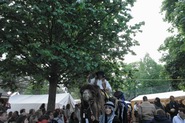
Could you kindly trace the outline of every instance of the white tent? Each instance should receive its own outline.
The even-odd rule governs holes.
[[[38,110],[41,104],[44,103],[45,103],[45,104],[47,108],[48,96],[49,95],[14,95],[9,98],[9,102],[11,105],[11,109],[8,109],[8,113],[10,111],[21,111],[19,110],[23,108],[26,109],[27,114],[31,108],[32,109]],[[63,104],[64,105],[66,106],[69,103],[74,109],[74,105],[76,104],[72,96],[68,93],[65,93],[61,94],[56,94],[56,99],[55,108],[62,108]]]
[[[140,95],[131,100],[132,101],[141,101],[143,97],[144,96],[148,96],[146,97],[150,100],[154,100],[157,96],[158,97],[161,99],[167,99],[171,96],[178,97],[184,96],[183,97],[185,96],[185,91],[184,93],[181,89],[181,91],[176,91],[168,92],[158,93],[150,94]]]
[[[165,103],[164,104],[168,102],[170,97],[170,96],[174,96],[176,100],[183,98],[184,100],[185,96],[185,92],[181,90],[177,91],[175,91],[167,92],[160,93],[148,94],[140,95],[131,100],[131,102],[132,104],[137,101],[140,102],[143,100],[143,96],[147,96],[147,97],[149,101],[153,101],[156,97],[160,98],[161,102]]]

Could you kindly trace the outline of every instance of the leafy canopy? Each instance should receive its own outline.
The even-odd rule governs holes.
[[[164,43],[159,49],[161,51],[165,51],[165,54],[163,54],[162,61],[166,62],[166,63],[165,67],[168,73],[170,78],[173,80],[172,83],[172,84],[175,89],[179,89],[182,87],[178,86],[185,82],[182,81],[185,79],[184,73],[185,67],[185,63],[183,62],[185,57],[185,22],[185,2],[182,0],[163,0],[162,7],[162,12],[166,13],[165,14],[165,21],[166,21],[172,24],[172,28],[169,29],[169,31],[173,33],[175,29],[177,33],[172,36],[167,38],[166,39]]]
[[[132,37],[139,31],[140,27],[143,23],[142,22],[134,25],[129,25],[129,21],[133,18],[130,14],[130,9],[133,4],[134,0],[129,0],[125,1],[117,0],[111,1],[107,0],[81,1],[78,2],[74,0],[31,0],[27,1],[23,0],[13,0],[13,1],[0,4],[0,56],[5,55],[6,59],[1,59],[0,64],[2,66],[0,69],[1,76],[3,79],[5,74],[12,74],[17,77],[29,77],[36,84],[42,84],[47,80],[49,84],[49,103],[53,104],[55,99],[56,90],[57,84],[61,83],[69,87],[75,83],[81,84],[84,83],[83,79],[85,74],[91,71],[102,69],[107,69],[112,70],[116,63],[124,60],[124,55],[129,52],[134,53],[129,47],[139,44]]]

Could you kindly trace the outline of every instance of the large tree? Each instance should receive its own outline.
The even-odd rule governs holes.
[[[181,50],[181,48],[184,44],[183,38],[181,38],[181,35],[176,35],[178,36],[173,36],[166,38],[166,39],[163,45],[161,45],[159,49],[160,51],[164,51],[167,53],[164,53],[162,58],[160,59],[165,62],[165,65],[166,71],[168,75],[173,88],[176,89],[180,89],[181,84],[184,84],[183,80],[185,79],[185,74],[184,76],[185,69],[185,65],[184,61],[185,57],[185,51]]]
[[[132,37],[139,31],[141,23],[133,25],[128,25],[132,17],[130,14],[130,8],[133,4],[134,0],[115,0],[111,1],[107,0],[49,0],[13,0],[13,1],[0,4],[0,54],[5,56],[0,62],[1,67],[0,71],[2,79],[6,75],[14,75],[16,78],[25,77],[29,78],[35,84],[42,84],[47,81],[49,84],[48,110],[53,110],[55,101],[57,84],[63,84],[69,87],[77,83],[80,85],[84,83],[84,79],[87,73],[94,70],[103,69],[107,69],[111,70],[117,62],[124,59],[124,55],[130,52],[134,53],[130,49],[131,46],[137,45],[137,42]]]
[[[184,71],[185,73],[185,65],[184,61],[185,55],[185,22],[185,2],[182,0],[163,0],[162,7],[162,12],[165,13],[165,18],[164,18],[166,22],[171,23],[172,27],[168,30],[171,32],[175,32],[173,36],[166,38],[166,39],[163,45],[160,46],[159,50],[161,51],[165,51],[161,60],[165,62],[165,67],[169,75],[169,76],[172,80],[172,84],[175,89],[179,89],[182,83],[183,84],[184,84],[183,81],[185,78]]]

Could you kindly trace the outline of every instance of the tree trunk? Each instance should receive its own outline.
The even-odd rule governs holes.
[[[53,77],[53,79],[50,79],[49,84],[49,92],[48,101],[47,110],[49,111],[53,111],[55,109],[56,95],[57,83],[57,79]]]

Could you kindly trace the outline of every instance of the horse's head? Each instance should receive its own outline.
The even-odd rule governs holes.
[[[86,102],[91,100],[95,100],[93,99],[97,98],[98,94],[99,94],[98,90],[100,90],[99,87],[100,86],[88,84],[83,86],[82,86],[80,90],[80,94],[81,94],[82,101],[86,101]]]
[[[94,115],[97,121],[100,115],[103,111],[104,103],[105,105],[104,99],[105,99],[102,93],[100,88],[98,87],[100,86],[89,84],[85,84],[87,85],[83,85],[80,90],[81,98],[81,117],[83,120],[83,113],[86,113],[88,117],[88,119],[91,119],[91,115]]]
[[[92,100],[93,96],[90,90],[89,89],[85,89],[82,94],[82,99],[87,102],[91,100]]]

